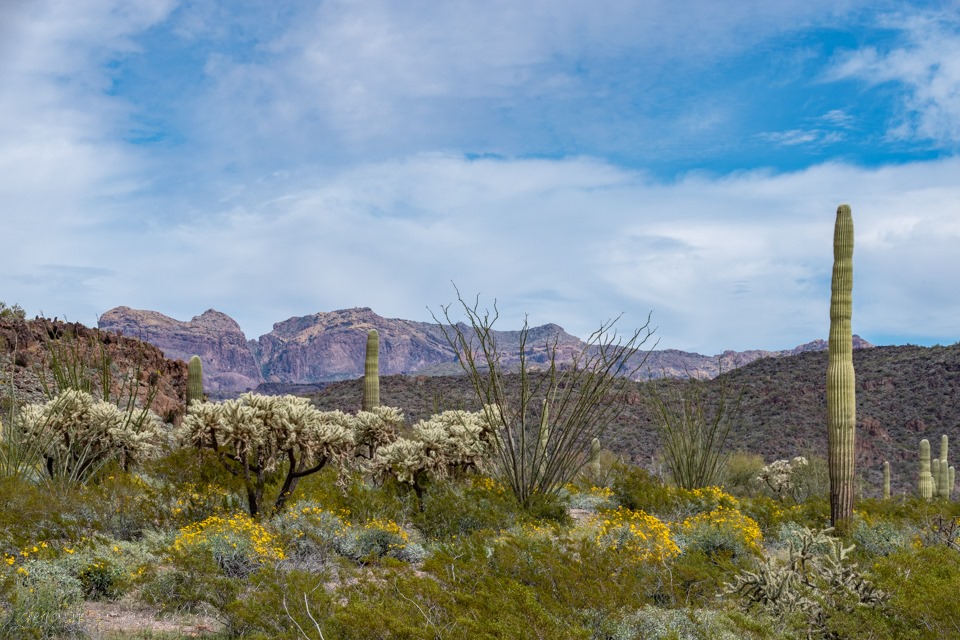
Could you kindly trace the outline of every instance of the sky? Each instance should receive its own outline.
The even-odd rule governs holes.
[[[659,347],[713,354],[729,349],[785,349],[828,335],[834,215],[840,202],[851,204],[855,226],[853,332],[876,344],[955,344],[960,336],[960,2],[918,3],[847,0],[633,0],[295,0],[291,2],[139,0],[0,0],[0,300],[39,314],[95,325],[99,315],[120,304],[187,320],[212,307],[233,317],[253,339],[290,317],[363,306],[385,317],[427,321],[458,296],[499,310],[499,330],[553,322],[584,338],[612,317],[626,334],[650,318]]]

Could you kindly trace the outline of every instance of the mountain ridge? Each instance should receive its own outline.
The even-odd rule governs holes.
[[[168,358],[184,360],[198,354],[204,362],[205,389],[217,396],[261,388],[272,389],[286,385],[315,385],[362,376],[367,331],[375,328],[380,334],[380,375],[440,375],[460,373],[460,368],[439,324],[378,316],[370,307],[358,307],[292,317],[274,324],[272,331],[255,339],[247,339],[237,322],[225,313],[210,309],[188,321],[178,321],[159,312],[118,306],[99,316],[98,328],[140,338],[162,350]],[[740,352],[729,350],[710,356],[673,349],[650,351],[636,379],[700,377],[709,378],[765,357],[779,357],[826,348],[826,341],[819,339],[790,349],[776,351],[752,350]],[[529,328],[525,354],[529,365],[534,368],[549,361],[549,350],[555,343],[560,361],[585,348],[585,343],[553,322]],[[517,366],[521,332],[517,330],[494,331],[506,368]],[[855,349],[874,346],[855,335]],[[462,322],[460,328],[470,331]]]

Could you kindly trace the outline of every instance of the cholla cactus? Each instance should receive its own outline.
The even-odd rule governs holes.
[[[256,516],[259,512],[268,473],[273,472],[282,461],[289,463],[283,484],[274,504],[274,511],[282,509],[300,478],[320,470],[330,461],[344,462],[353,452],[353,417],[339,411],[322,412],[313,407],[307,399],[293,396],[265,396],[247,393],[237,399],[216,403],[195,403],[191,405],[178,433],[182,440],[219,451],[246,481],[250,516]]]
[[[401,438],[379,448],[371,463],[371,467],[375,474],[381,477],[393,476],[397,481],[411,486],[421,498],[425,481],[430,477],[446,477],[450,475],[462,475],[468,471],[480,469],[489,458],[495,445],[486,412],[473,413],[459,410],[449,410],[433,416],[414,425],[411,439]]]
[[[807,466],[809,462],[805,457],[799,456],[790,460],[782,459],[765,466],[754,480],[758,483],[766,485],[778,498],[783,499],[794,487],[794,475],[799,468]]]
[[[165,437],[164,425],[158,416],[149,410],[122,411],[112,403],[96,399],[89,393],[74,389],[67,389],[43,405],[29,405],[21,410],[17,416],[23,435],[31,441],[41,443],[48,473],[53,477],[60,477],[76,481],[85,481],[99,468],[111,460],[117,459],[125,467],[156,455]]]
[[[747,610],[755,606],[761,607],[779,619],[798,612],[807,618],[810,632],[826,633],[828,620],[827,615],[830,610],[851,611],[856,605],[879,605],[888,597],[864,578],[855,563],[850,562],[849,555],[855,546],[844,547],[841,540],[831,536],[832,528],[819,531],[804,528],[799,531],[798,542],[790,542],[788,561],[782,564],[769,559],[755,571],[743,571],[735,577],[734,582],[726,584],[727,592],[737,594],[743,598],[743,608]]]
[[[398,408],[378,406],[371,410],[358,412],[353,423],[354,427],[353,434],[358,456],[371,460],[375,455],[378,448],[394,441],[399,437],[399,431],[404,423],[404,416]]]

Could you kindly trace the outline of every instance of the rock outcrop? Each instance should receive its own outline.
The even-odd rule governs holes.
[[[119,332],[126,336],[141,339],[161,349],[167,358],[186,361],[193,355],[200,355],[204,366],[204,387],[207,392],[226,391],[233,392],[256,388],[263,380],[259,368],[244,334],[239,325],[226,314],[211,309],[187,322],[179,321],[154,311],[137,310],[122,306],[106,311],[99,319],[99,327],[105,331]]]

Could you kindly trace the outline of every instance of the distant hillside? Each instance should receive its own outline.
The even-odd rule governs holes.
[[[951,437],[951,463],[960,462],[960,344],[947,347],[881,347],[854,351],[857,385],[857,464],[868,494],[876,494],[881,484],[883,459],[891,462],[894,492],[913,491],[916,483],[918,442],[924,437],[930,440],[935,453],[939,452],[939,439],[943,433]],[[827,355],[824,351],[810,351],[787,357],[760,359],[724,375],[734,388],[743,390],[741,413],[730,439],[730,448],[762,454],[767,461],[808,453],[825,457],[827,444],[825,386]],[[403,408],[412,422],[440,408],[480,408],[465,377],[390,376],[381,380],[381,403]],[[625,411],[605,438],[604,446],[639,464],[649,466],[659,447],[650,407],[645,400],[645,384],[657,384],[667,388],[678,388],[690,383],[684,380],[661,380],[653,383],[634,383],[624,398]],[[315,403],[324,408],[358,409],[361,395],[360,380],[333,383],[315,395]],[[705,382],[707,399],[714,402],[720,385],[714,380]]]
[[[362,376],[367,331],[375,328],[380,334],[380,374],[457,375],[462,372],[439,324],[383,318],[368,308],[356,308],[296,317],[275,324],[271,332],[249,342],[236,322],[230,316],[211,309],[188,321],[178,321],[157,312],[118,307],[105,312],[98,321],[101,329],[143,339],[161,349],[169,358],[187,360],[196,353],[204,361],[205,389],[213,397],[222,397],[257,388],[266,393],[291,384],[315,385]],[[817,340],[785,351],[729,351],[711,356],[668,349],[651,352],[637,379],[665,377],[711,377],[761,358],[785,356],[826,347],[825,341]],[[560,362],[583,350],[584,342],[553,323],[528,329],[526,362],[532,367],[547,363],[548,345],[556,344]],[[505,368],[518,366],[520,331],[494,331]],[[873,346],[855,336],[855,348]]]

